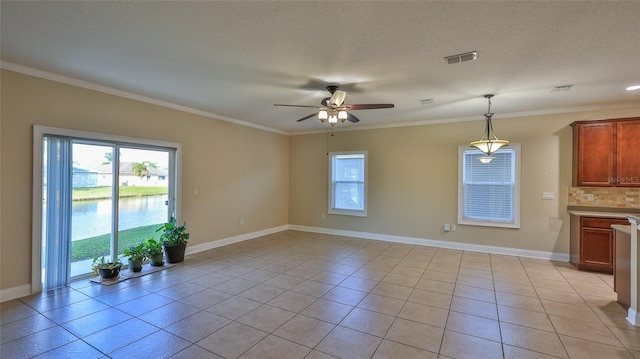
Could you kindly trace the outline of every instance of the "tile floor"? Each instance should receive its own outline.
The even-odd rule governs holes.
[[[291,231],[287,231],[189,256],[184,263],[163,271],[110,286],[92,284],[87,280],[73,282],[70,288],[1,303],[1,358],[7,358],[239,358],[635,358],[640,358],[640,329],[627,324],[624,312],[615,302],[611,276],[576,271],[567,264],[533,259]]]

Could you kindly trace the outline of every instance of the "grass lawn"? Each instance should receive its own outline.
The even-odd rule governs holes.
[[[109,186],[103,186],[99,187],[74,188],[72,194],[73,201],[82,200],[87,200],[111,198],[112,192],[112,188]],[[167,194],[169,190],[165,187],[129,186],[121,186],[119,194],[120,197],[130,197]]]
[[[110,240],[110,234],[105,234],[80,240],[72,241],[72,262],[87,259],[92,259],[97,256],[109,256]],[[154,237],[158,238],[160,234],[155,231],[163,224],[161,223],[151,225],[135,228],[119,232],[119,253],[123,249],[140,243]]]

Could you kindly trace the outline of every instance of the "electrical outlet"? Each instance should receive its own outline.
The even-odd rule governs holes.
[[[242,217],[240,220],[240,225],[243,225],[244,224],[244,220]]]
[[[322,214],[321,217],[322,220],[325,220],[326,216],[325,218],[325,214]]]
[[[595,200],[595,196],[592,194],[587,194],[587,201],[593,201]]]
[[[452,224],[451,227],[451,231],[456,231],[457,227],[455,224]]]
[[[450,224],[444,224],[443,229],[444,232],[448,232],[452,229],[451,228]]]

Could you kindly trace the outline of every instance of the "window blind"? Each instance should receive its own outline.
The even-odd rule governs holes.
[[[365,154],[334,154],[332,157],[332,178],[331,176],[332,188],[331,199],[332,209],[355,211],[364,211],[365,207]]]
[[[493,154],[494,159],[489,164],[484,164],[478,159],[485,155],[477,150],[463,150],[462,166],[463,208],[463,219],[467,220],[514,223],[515,219],[514,203],[516,183],[516,153],[514,148],[504,148]]]

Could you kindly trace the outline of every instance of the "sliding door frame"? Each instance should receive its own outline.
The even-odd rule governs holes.
[[[42,211],[43,167],[43,142],[46,135],[58,136],[81,140],[109,143],[133,148],[150,149],[146,146],[173,151],[174,155],[169,157],[169,166],[173,171],[174,180],[169,192],[169,205],[173,210],[176,218],[180,223],[181,203],[181,159],[182,147],[180,143],[130,137],[59,128],[33,125],[33,163],[32,216],[32,259],[31,294],[42,292],[42,227],[43,215]],[[114,154],[117,161],[117,150]],[[118,190],[116,187],[116,196]]]

